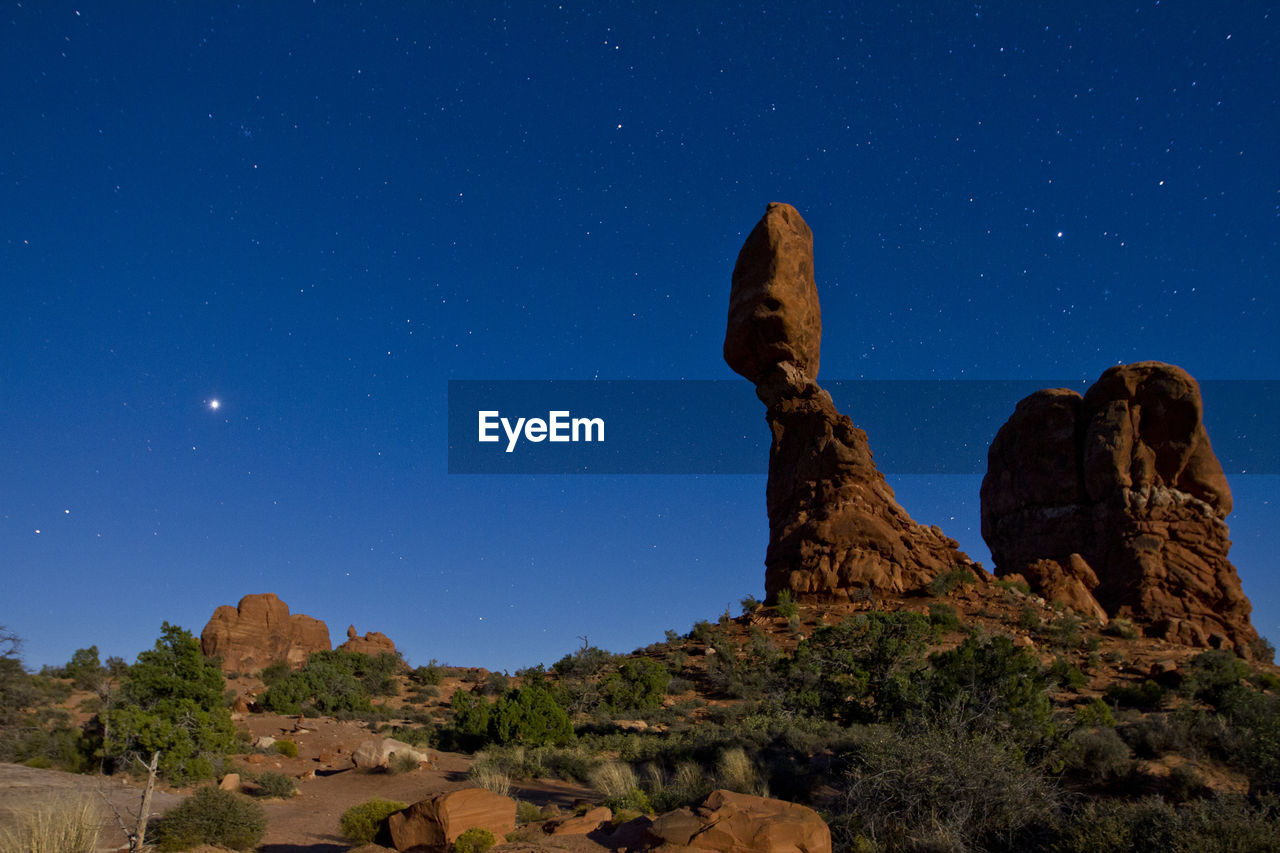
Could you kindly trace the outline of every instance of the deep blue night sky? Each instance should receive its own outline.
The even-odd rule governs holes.
[[[557,659],[582,641],[625,652],[763,592],[764,476],[467,476],[446,474],[448,379],[733,379],[720,354],[733,258],[769,200],[794,203],[813,227],[825,329],[821,379],[1094,379],[1110,364],[1153,358],[1180,364],[1199,379],[1280,379],[1280,62],[1280,9],[1263,2],[1142,2],[832,5],[434,3],[300,4],[6,2],[0,15],[0,494],[0,623],[23,636],[28,664],[61,663],[88,644],[132,660],[168,619],[198,633],[215,607],[264,590],[327,622],[337,642],[349,624],[390,634],[411,661],[510,668]],[[1278,476],[1234,473],[1233,554],[1261,632],[1280,641]],[[977,476],[891,477],[903,506],[990,565],[978,532]]]

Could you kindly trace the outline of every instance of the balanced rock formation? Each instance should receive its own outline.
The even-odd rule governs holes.
[[[336,648],[340,651],[363,653],[372,656],[389,653],[393,655],[398,654],[395,645],[386,635],[375,631],[369,632],[362,636],[357,635],[356,628],[352,624],[347,631],[347,639]]]
[[[283,660],[296,669],[303,666],[311,653],[332,649],[328,629],[324,622],[306,615],[290,613],[288,606],[273,593],[247,595],[234,607],[224,605],[217,607],[201,634],[201,648],[205,657],[221,657],[224,671],[254,671]]]
[[[766,559],[766,595],[771,600],[784,589],[800,597],[846,601],[859,590],[901,592],[921,588],[939,574],[960,566],[981,572],[940,529],[918,525],[896,501],[893,492],[875,466],[866,434],[836,409],[829,394],[817,385],[821,320],[814,273],[812,233],[794,206],[772,202],[743,245],[734,269],[724,352],[728,366],[754,383],[772,433],[767,493],[770,539]]]
[[[1131,618],[1155,636],[1197,646],[1232,646],[1247,656],[1257,635],[1249,620],[1251,607],[1228,555],[1229,541],[1225,519],[1232,507],[1231,492],[1203,425],[1203,405],[1197,382],[1182,369],[1158,361],[1109,368],[1084,396],[1067,389],[1045,389],[1023,399],[992,442],[981,492],[982,535],[991,547],[997,575],[1020,574],[1039,593],[1089,615]]]

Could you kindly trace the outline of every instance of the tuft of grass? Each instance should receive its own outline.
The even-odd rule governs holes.
[[[5,853],[94,853],[97,847],[102,817],[95,802],[86,796],[48,800],[17,806],[8,824],[0,828],[0,852]]]
[[[285,757],[294,758],[298,757],[298,748],[295,742],[288,740],[280,740],[275,743],[274,747],[277,753]]]
[[[484,752],[476,753],[474,761],[468,773],[468,779],[478,786],[501,796],[509,796],[511,788],[511,776],[497,757]]]
[[[638,787],[638,781],[635,773],[631,766],[625,763],[617,761],[608,761],[603,763],[590,772],[589,777],[590,785],[607,799],[623,799]]]
[[[755,765],[742,747],[734,746],[722,752],[717,763],[716,776],[719,787],[740,793],[765,797],[769,796],[768,785],[760,776]]]

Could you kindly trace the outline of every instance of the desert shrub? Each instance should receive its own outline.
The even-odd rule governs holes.
[[[1169,752],[1188,750],[1191,744],[1185,720],[1181,718],[1172,718],[1164,714],[1153,714],[1123,725],[1118,732],[1139,758],[1148,759],[1157,758]]]
[[[1061,656],[1056,656],[1047,670],[1048,679],[1053,683],[1072,690],[1078,690],[1086,685],[1088,680],[1082,671]]]
[[[928,615],[931,625],[943,631],[954,631],[961,629],[961,623],[955,609],[949,605],[942,603],[934,603],[929,606]]]
[[[252,849],[259,843],[266,830],[266,817],[261,805],[237,794],[211,787],[199,789],[191,796],[165,813],[155,824],[149,838],[160,851],[179,851],[202,844],[218,845],[241,851]]]
[[[1224,650],[1210,650],[1197,655],[1191,662],[1190,672],[1181,689],[1186,694],[1216,707],[1220,705],[1227,691],[1252,674],[1249,666],[1232,652]]]
[[[1277,853],[1280,849],[1280,818],[1274,805],[1252,805],[1242,797],[1223,795],[1215,798],[1198,800],[1176,808],[1158,798],[1150,797],[1135,801],[1106,799],[1083,801],[1060,821],[1052,849],[1058,853],[1094,853],[1098,851],[1127,851],[1131,853]]]
[[[855,615],[838,625],[820,628],[799,644],[792,655],[779,663],[781,686],[786,693],[788,706],[803,713],[845,722],[875,719],[896,711],[911,680],[924,666],[924,653],[932,630],[927,619],[916,612],[898,611],[893,613],[873,612]]]
[[[1045,681],[1037,658],[1027,650],[1015,646],[1012,639],[1004,635],[989,637],[973,634],[954,649],[930,656],[931,665],[916,696],[911,697],[925,717],[968,728],[981,719],[985,726],[1010,729],[1032,737],[1044,736],[1051,728],[1051,705],[1045,690]]]
[[[841,795],[832,814],[832,826],[838,847],[853,848],[859,837],[877,844],[877,849],[894,850],[947,849],[962,850],[1005,849],[1023,829],[1051,819],[1057,798],[1054,790],[1041,774],[1026,765],[1020,751],[998,740],[980,735],[955,736],[953,732],[932,728],[904,737],[884,727],[872,727],[862,732],[841,787]],[[949,840],[953,847],[920,848],[920,839]]]
[[[1130,640],[1138,638],[1138,632],[1137,628],[1131,620],[1123,617],[1112,618],[1103,629],[1103,633],[1108,635]]]
[[[298,755],[298,748],[295,742],[288,740],[280,740],[275,743],[274,747],[277,753],[288,758],[296,758]]]
[[[85,649],[77,649],[73,654],[69,662],[63,669],[63,677],[71,679],[75,687],[85,690],[96,690],[101,686],[107,675],[99,660],[99,652],[97,646],[93,645]]]
[[[1104,695],[1107,700],[1117,705],[1149,711],[1158,710],[1164,706],[1168,700],[1168,692],[1163,686],[1150,679],[1146,679],[1139,685],[1112,684],[1107,687]]]
[[[552,671],[562,679],[577,680],[591,679],[600,675],[616,661],[616,656],[595,646],[585,645],[572,653],[566,655],[551,666]]]
[[[518,825],[541,822],[546,820],[551,816],[546,809],[528,801],[522,800],[517,800],[516,821]]]
[[[1065,649],[1074,649],[1079,647],[1083,641],[1082,628],[1082,620],[1073,613],[1065,613],[1044,628],[1044,633],[1052,644]]]
[[[252,781],[257,785],[256,795],[265,799],[287,799],[297,795],[297,787],[294,779],[285,774],[271,771],[265,771],[254,776]]]
[[[1024,631],[1037,631],[1041,626],[1041,619],[1036,608],[1027,605],[1020,610],[1017,622],[1017,626]]]
[[[557,702],[552,693],[545,688],[532,686],[510,691],[494,703],[489,718],[488,734],[492,741],[499,744],[520,743],[528,746],[551,745],[563,745],[573,739],[573,729],[567,713]]]
[[[1076,723],[1084,728],[1099,727],[1114,727],[1117,723],[1110,707],[1100,699],[1094,697],[1085,705],[1076,710]]]
[[[1275,647],[1265,636],[1259,636],[1248,645],[1253,658],[1264,663],[1273,663],[1275,659]]]
[[[599,689],[604,707],[612,714],[650,711],[660,707],[671,679],[670,673],[658,662],[644,658],[628,658],[621,663],[617,670],[607,675],[601,682]]]
[[[288,662],[282,660],[271,664],[263,668],[259,673],[259,677],[266,686],[271,687],[287,678],[293,671]]]
[[[451,728],[446,733],[446,742],[452,741],[462,748],[472,750],[484,744],[488,737],[491,704],[483,697],[460,689],[453,693],[450,705],[452,714]]]
[[[96,853],[102,816],[96,802],[88,795],[77,797],[56,798],[10,806],[6,821],[0,825],[0,852],[5,853]]]
[[[480,827],[471,827],[463,832],[454,842],[452,846],[453,853],[485,853],[496,844],[496,840],[491,831]]]
[[[799,607],[790,590],[782,589],[775,598],[774,608],[778,615],[789,620],[798,616],[799,612]]]
[[[508,690],[510,686],[510,678],[503,673],[497,672],[489,672],[485,677],[481,686],[481,692],[487,696],[500,696]]]
[[[975,579],[973,572],[963,568],[954,568],[933,578],[926,587],[927,592],[933,597],[943,597],[962,585],[972,584]]]
[[[1129,747],[1113,727],[1092,729],[1079,729],[1071,733],[1063,747],[1063,762],[1066,773],[1080,783],[1105,784],[1125,776],[1132,766]]]
[[[100,753],[109,768],[123,769],[131,764],[134,757],[149,757],[152,752],[160,751],[159,772],[171,782],[180,783],[213,776],[221,757],[237,749],[237,736],[222,695],[226,684],[218,664],[203,657],[198,641],[187,631],[166,622],[154,648],[139,654],[126,679],[115,705],[99,715],[96,728]]]
[[[762,606],[762,602],[758,601],[753,595],[749,595],[741,600],[740,604],[744,615],[749,615],[756,612]]]
[[[339,822],[342,835],[350,841],[360,844],[374,843],[382,826],[390,815],[407,808],[407,804],[399,802],[375,798],[347,809],[341,816]]]
[[[312,653],[303,669],[288,674],[270,686],[259,702],[265,710],[283,714],[299,714],[308,706],[319,714],[339,716],[368,714],[373,711],[371,696],[395,695],[399,690],[396,675],[402,663],[395,654],[385,653],[373,656],[362,653],[333,650]]]
[[[442,684],[445,676],[445,670],[433,658],[427,665],[419,666],[413,669],[410,674],[411,681],[424,686],[438,686]]]
[[[1242,769],[1250,779],[1251,791],[1258,793],[1280,793],[1280,695],[1262,693],[1242,685],[1237,685],[1225,690],[1220,701],[1219,712],[1230,727],[1230,740],[1226,741],[1227,749],[1222,750],[1228,760]]]

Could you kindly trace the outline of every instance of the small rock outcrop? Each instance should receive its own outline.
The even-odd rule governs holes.
[[[724,350],[727,365],[754,383],[772,433],[767,491],[770,538],[766,559],[766,594],[771,601],[783,590],[817,600],[847,600],[859,590],[907,591],[921,588],[938,575],[959,566],[981,572],[940,529],[918,525],[896,501],[894,493],[875,466],[867,435],[836,409],[829,394],[816,384],[822,326],[814,273],[812,232],[794,206],[772,202],[745,242],[734,269]]]
[[[447,851],[462,833],[473,826],[489,830],[496,839],[502,839],[516,828],[516,801],[481,788],[467,788],[437,795],[418,802],[390,816],[387,826],[396,851],[419,850]]]
[[[1182,369],[1158,361],[1110,367],[1083,396],[1068,389],[1044,389],[1022,400],[993,440],[981,492],[982,535],[992,550],[997,576],[1020,574],[1037,593],[1091,616],[1132,618],[1151,635],[1195,646],[1231,646],[1247,656],[1257,635],[1249,620],[1251,607],[1228,555],[1230,543],[1225,519],[1232,507],[1231,492],[1203,425],[1203,404],[1197,382]]]
[[[726,853],[830,853],[832,846],[830,830],[818,813],[808,807],[784,801],[736,793],[722,789],[714,791],[698,806],[669,812],[654,819],[648,831],[667,845]]]
[[[393,655],[397,654],[396,647],[390,638],[380,632],[369,632],[362,636],[357,634],[355,627],[351,625],[347,630],[347,639],[336,648],[340,651],[363,653],[372,656],[389,653]]]
[[[332,648],[327,626],[320,620],[301,614],[290,614],[288,606],[273,593],[246,595],[236,606],[222,605],[217,608],[201,633],[201,648],[205,657],[221,657],[224,671],[253,671],[283,660],[296,669],[304,665],[310,654],[317,651],[327,651]]]

